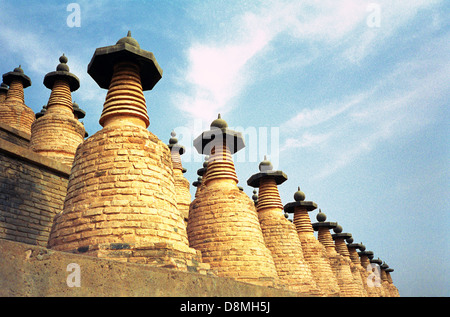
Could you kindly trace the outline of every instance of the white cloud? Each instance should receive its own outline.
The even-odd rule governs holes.
[[[3,25],[0,34],[0,41],[2,44],[2,50],[7,50],[21,58],[16,58],[18,63],[22,63],[22,68],[27,69],[27,71],[31,71],[41,73],[49,72],[49,70],[53,69],[57,66],[48,57],[49,53],[54,49],[50,43],[42,43],[42,40],[35,34],[26,32],[23,30],[15,30]]]
[[[276,55],[282,55],[282,47],[271,46],[272,41],[282,35],[290,39],[285,42],[297,43],[292,45],[306,46],[310,43],[321,43],[328,49],[335,48],[342,54],[341,59],[354,63],[358,63],[377,48],[380,43],[395,32],[421,10],[439,2],[421,0],[405,2],[376,1],[381,9],[381,27],[376,29],[370,28],[366,22],[370,13],[368,5],[374,1],[348,0],[325,0],[321,1],[309,0],[307,1],[269,1],[248,5],[242,5],[245,11],[235,9],[237,16],[230,16],[230,12],[225,10],[209,10],[208,4],[201,4],[201,10],[195,11],[199,16],[195,19],[211,21],[210,12],[214,12],[214,17],[217,21],[215,25],[222,25],[221,17],[227,17],[226,29],[220,33],[227,34],[219,40],[211,33],[212,40],[201,41],[197,38],[192,39],[192,45],[186,50],[187,67],[181,71],[179,80],[182,84],[183,92],[176,95],[173,101],[176,106],[194,118],[201,118],[206,121],[211,121],[216,115],[233,109],[232,100],[240,95],[255,78],[260,78],[269,75],[251,67],[259,64],[253,61],[259,58],[266,63],[268,58],[277,62]],[[312,57],[296,55],[281,63],[284,70],[287,64],[291,67],[303,67]],[[209,32],[205,30],[202,39]],[[306,61],[299,64],[299,60]],[[203,12],[204,17],[198,12]],[[271,57],[267,56],[270,51]]]
[[[268,76],[257,72],[249,67],[250,62],[264,55],[273,40],[282,33],[300,40],[338,40],[358,24],[362,18],[361,14],[364,8],[359,1],[345,0],[339,6],[333,1],[327,1],[319,4],[315,1],[298,2],[286,1],[272,1],[263,3],[258,7],[251,7],[252,11],[248,11],[233,19],[233,24],[227,26],[232,34],[227,37],[227,41],[215,41],[199,43],[194,40],[187,52],[188,65],[181,75],[181,82],[187,82],[185,92],[175,96],[174,102],[179,108],[188,113],[193,117],[199,117],[205,120],[209,120],[219,112],[223,112],[231,110],[230,101],[241,93],[246,86],[254,79],[250,74],[258,76]],[[298,61],[292,59],[294,65],[299,65]]]
[[[302,135],[297,138],[288,138],[281,147],[285,151],[294,151],[312,145],[322,145],[317,156],[322,165],[314,176],[315,180],[322,180],[341,169],[350,165],[362,155],[369,153],[385,142],[394,142],[403,136],[415,133],[433,123],[439,110],[447,106],[446,101],[449,97],[448,86],[450,79],[450,64],[448,60],[450,47],[447,34],[439,38],[430,42],[420,51],[416,57],[399,64],[388,74],[379,80],[370,91],[352,97],[348,103],[337,103],[333,105],[326,105],[310,110],[303,110],[295,117],[282,126],[291,127],[292,131],[302,131]],[[430,48],[435,52],[430,54]],[[441,50],[434,50],[437,46]],[[332,124],[327,124],[332,120]]]
[[[315,134],[308,132],[304,132],[300,138],[287,138],[284,143],[280,148],[280,153],[290,150],[291,151],[298,148],[303,148],[316,146],[321,145],[325,143],[332,137],[332,133],[321,133]]]
[[[356,105],[360,104],[371,92],[364,94],[360,94],[352,97],[350,101],[346,102],[332,103],[325,106],[319,107],[312,109],[304,109],[295,116],[282,125],[282,128],[289,132],[298,130],[314,126],[319,125],[332,119],[339,115],[344,114]]]
[[[357,64],[381,47],[422,10],[429,8],[441,1],[429,1],[421,0],[404,2],[376,1],[380,8],[380,28],[372,28],[366,23],[370,12],[368,5],[373,1],[348,0],[342,1],[272,1],[253,6],[246,12],[232,19],[233,24],[228,26],[229,34],[225,40],[195,41],[187,51],[187,65],[180,79],[189,83],[186,90],[175,98],[178,106],[194,118],[201,118],[208,123],[220,112],[232,111],[233,98],[238,97],[254,79],[270,75],[254,67],[259,61],[276,63],[284,47],[276,44],[306,46],[317,43],[338,60],[341,68],[351,64]],[[416,131],[429,122],[423,117],[430,107],[427,103],[435,97],[423,87],[428,83],[437,90],[439,96],[445,91],[443,85],[436,82],[436,77],[446,82],[446,72],[423,67],[427,62],[436,65],[436,60],[428,57],[425,51],[418,57],[396,67],[367,90],[359,93],[350,92],[348,98],[302,110],[281,126],[281,133],[288,136],[282,143],[279,151],[284,152],[320,146],[325,158],[322,170],[316,177],[323,178],[346,166],[365,153],[372,151],[380,142],[407,133]],[[297,60],[309,61],[320,57],[323,52],[315,50],[315,57],[298,55],[284,57],[283,68],[306,66]],[[273,44],[278,37],[282,37],[282,41]],[[297,138],[292,135],[301,132]]]

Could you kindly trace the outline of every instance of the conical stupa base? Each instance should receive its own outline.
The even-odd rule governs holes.
[[[266,286],[280,286],[274,263],[271,255],[265,244],[254,204],[245,193],[239,190],[235,183],[217,182],[206,185],[191,204],[187,229],[191,247],[201,251],[203,261],[209,264],[216,271],[218,276],[231,278],[248,283]]]
[[[129,262],[145,263],[174,269],[203,271],[209,268],[201,262],[201,253],[189,247],[184,222],[177,208],[171,159],[168,148],[155,136],[143,127],[132,125],[109,125],[85,141],[77,150],[70,178],[63,212],[55,219],[48,246],[55,250],[66,251]]]

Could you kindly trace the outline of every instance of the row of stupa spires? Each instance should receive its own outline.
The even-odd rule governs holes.
[[[85,113],[76,103],[72,102],[71,93],[81,87],[78,77],[71,73],[67,64],[68,58],[63,54],[60,58],[56,70],[45,75],[43,82],[46,87],[52,91],[47,103],[40,112],[35,114],[24,102],[24,89],[31,85],[31,81],[20,66],[3,75],[3,81],[0,92],[0,121],[24,133],[30,137],[30,149],[44,156],[56,159],[67,166],[72,164],[76,149],[81,142],[88,136],[83,125],[79,120],[85,117]]]
[[[253,213],[249,210],[240,213],[239,207],[235,203],[239,197],[245,202],[247,197],[237,193],[243,189],[238,186],[230,154],[230,148],[241,149],[237,144],[244,144],[240,134],[228,129],[228,125],[220,116],[211,125],[211,129],[200,137],[205,148],[211,134],[220,142],[209,146],[214,157],[206,155],[204,164],[197,172],[199,177],[193,184],[197,189],[189,212],[188,233],[190,243],[201,250],[205,260],[212,264],[223,252],[229,256],[233,249],[236,262],[241,257],[241,265],[247,268],[248,276],[244,277],[242,266],[234,269],[222,259],[215,265],[222,271],[222,275],[241,279],[248,282],[272,285],[279,283],[289,290],[320,296],[399,296],[398,290],[394,285],[390,274],[394,270],[379,259],[373,259],[373,251],[367,251],[362,243],[354,243],[351,233],[342,233],[342,227],[335,222],[325,222],[327,216],[319,210],[316,223],[311,223],[308,213],[316,209],[318,205],[311,201],[305,201],[305,194],[299,189],[294,195],[294,201],[283,206],[277,187],[287,180],[287,175],[281,171],[274,171],[271,162],[265,158],[259,165],[259,172],[251,176],[247,181],[248,185],[255,188],[252,197],[264,243],[272,257],[276,273],[275,277],[269,278],[273,273],[268,270],[270,263],[266,263],[266,267],[250,266],[245,260],[245,248],[258,249],[258,244],[248,245],[256,239],[249,238],[243,250],[239,250],[240,240],[235,247],[232,243],[221,245],[228,235],[251,236],[255,232],[244,218],[240,221],[240,217],[249,217]],[[289,213],[294,214],[293,221],[287,219]],[[222,195],[226,189],[229,185],[230,194]],[[229,230],[238,220],[241,225]],[[206,222],[210,218],[215,218],[216,223]],[[226,140],[234,146],[228,148]],[[215,153],[216,149],[222,149],[220,154]],[[253,279],[251,272],[258,272]],[[314,235],[314,231],[318,231],[318,239]],[[213,133],[218,128],[221,132]],[[330,234],[331,228],[336,233]],[[255,257],[258,252],[251,252]],[[211,167],[216,170],[208,172]],[[229,210],[230,214],[222,212]]]
[[[23,101],[23,88],[32,83],[19,70],[15,70],[18,80],[12,82],[8,74],[2,78],[9,87],[5,100],[0,99],[0,120],[16,128],[31,134],[31,149],[43,155],[67,158],[64,162],[72,166],[63,211],[55,216],[48,243],[50,249],[133,263],[141,263],[226,277],[253,284],[275,287],[317,296],[399,296],[390,276],[391,269],[381,262],[379,285],[369,285],[374,273],[366,270],[370,263],[380,262],[361,244],[354,244],[350,234],[342,233],[342,228],[335,223],[325,222],[326,216],[321,212],[317,215],[318,223],[312,224],[308,213],[317,208],[315,202],[305,201],[305,194],[299,190],[294,195],[294,201],[283,206],[277,187],[288,178],[282,171],[274,171],[271,163],[265,159],[259,166],[260,172],[249,178],[247,184],[260,190],[253,200],[238,186],[232,155],[246,146],[242,134],[228,128],[228,124],[220,116],[212,122],[210,128],[194,140],[194,147],[207,158],[198,173],[199,178],[193,185],[197,187],[193,201],[181,162],[184,147],[179,145],[174,132],[167,146],[148,130],[149,118],[143,91],[152,89],[162,77],[162,70],[151,52],[143,50],[130,33],[114,45],[97,49],[88,67],[88,72],[101,88],[108,89],[100,121],[102,129],[84,140],[85,133],[83,125],[78,121],[80,114],[71,101],[70,93],[79,87],[78,78],[69,72],[66,56],[61,57],[56,72],[48,73],[43,82],[52,91],[45,112],[32,116]],[[294,213],[293,221],[288,220],[284,213]],[[314,230],[318,231],[318,240],[314,235]],[[10,118],[2,114],[13,113]],[[65,144],[72,142],[72,148]]]

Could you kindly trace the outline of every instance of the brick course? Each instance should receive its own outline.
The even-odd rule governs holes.
[[[272,255],[265,244],[257,213],[253,201],[242,191],[237,186],[237,179],[230,151],[226,145],[216,144],[221,150],[213,150],[209,158],[207,171],[203,182],[203,186],[190,206],[187,229],[190,245],[194,248],[201,251],[204,262],[210,264],[212,269],[217,271],[218,276],[233,278],[237,280],[260,285],[271,286],[279,286],[279,281]]]
[[[69,175],[69,169],[54,161],[40,156],[29,150],[0,139],[0,238],[15,241],[46,247],[54,216],[62,211]]]

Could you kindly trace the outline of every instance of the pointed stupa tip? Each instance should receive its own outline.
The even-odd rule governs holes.
[[[71,92],[76,91],[80,86],[80,81],[78,77],[70,72],[69,66],[67,65],[68,59],[64,53],[59,57],[59,63],[56,68],[56,71],[50,72],[45,75],[43,83],[47,88],[52,90],[57,79],[62,79],[68,81],[70,88]]]
[[[62,71],[69,72],[70,70],[68,64],[67,66],[68,59],[65,55],[64,52],[63,54],[59,59],[60,63],[57,67],[56,70],[58,71]]]
[[[117,41],[116,45],[119,44],[128,44],[133,46],[137,48],[140,48],[140,46],[138,42],[131,36],[131,32],[130,29],[127,33],[127,36],[122,38]]]
[[[228,125],[226,121],[221,118],[221,114],[219,112],[218,117],[217,119],[216,119],[211,123],[210,128],[216,128],[223,129],[228,127]]]
[[[319,209],[319,212],[316,217],[317,221],[322,222],[324,222],[327,218],[326,214],[321,211],[321,209]]]
[[[178,139],[176,138],[176,134],[173,130],[171,133],[171,137],[169,141],[170,142],[168,143],[173,145],[178,143]]]
[[[15,80],[20,80],[22,83],[24,88],[31,86],[31,79],[26,75],[25,75],[24,71],[21,67],[21,65],[17,66],[19,67],[14,68],[14,70],[5,74],[3,74],[3,81],[6,85],[10,86],[12,81]]]
[[[14,69],[14,72],[20,73],[24,73],[23,68],[22,70],[21,65],[18,66],[18,67]]]
[[[268,159],[267,161],[267,157],[265,154],[264,159],[259,165],[259,170],[262,172],[270,171],[273,170],[273,166],[271,162]]]
[[[300,190],[300,187],[298,187],[298,191],[294,193],[294,199],[296,202],[300,201],[304,201],[306,197],[305,198],[305,194]]]

